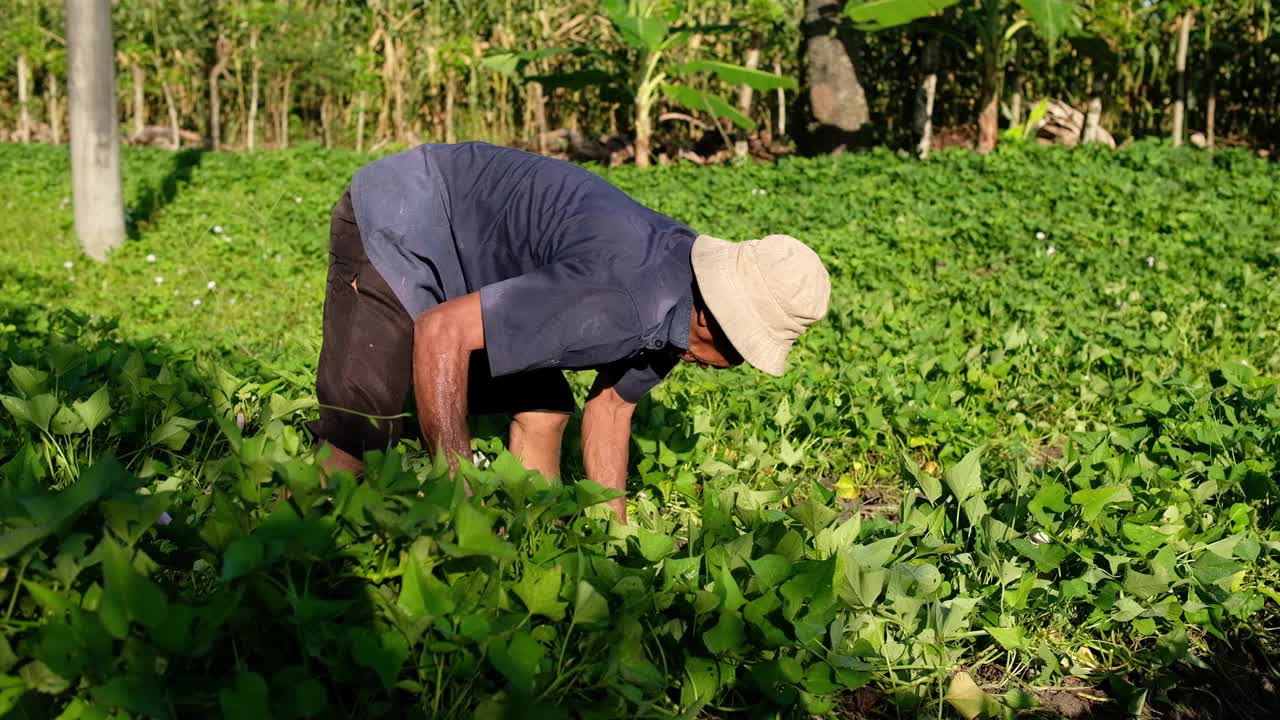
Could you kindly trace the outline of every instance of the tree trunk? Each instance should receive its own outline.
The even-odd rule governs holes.
[[[364,151],[365,118],[366,110],[366,92],[362,90],[358,95],[357,128],[357,143],[356,148],[358,153]]]
[[[161,85],[166,104],[172,134],[171,139],[171,149],[177,151],[180,147],[180,127],[178,110],[171,85],[167,82],[162,82]]]
[[[1098,141],[1103,104],[1102,100],[1103,78],[1100,72],[1095,71],[1092,76],[1090,97],[1086,109],[1086,116],[1080,144]]]
[[[62,109],[58,79],[55,73],[49,72],[47,76],[47,98],[48,114],[53,144],[62,144]]]
[[[252,59],[251,67],[250,95],[246,131],[246,146],[248,151],[252,152],[255,148],[256,122],[258,106],[261,63],[256,53],[259,31],[256,27],[250,30],[249,41],[249,48]]]
[[[1013,66],[1010,81],[1012,88],[1010,102],[1010,126],[1016,126],[1022,124],[1022,113],[1023,97],[1022,90],[1023,78],[1020,66],[1015,53],[1012,64]]]
[[[140,62],[133,62],[130,67],[133,86],[133,133],[134,137],[142,135],[147,123],[147,111],[145,95],[145,70]]]
[[[544,93],[541,83],[532,83],[530,89],[530,102],[533,112],[533,117],[537,141],[537,147],[540,153],[546,154],[546,137],[548,130],[546,114],[546,105]]]
[[[650,167],[650,160],[652,125],[649,111],[647,109],[642,115],[638,105],[634,119],[635,131],[634,151],[635,155],[635,166],[642,168]]]
[[[1172,140],[1175,147],[1182,145],[1184,131],[1185,107],[1187,95],[1186,86],[1186,60],[1190,29],[1193,23],[1193,11],[1187,10],[1180,20],[1178,31],[1175,72],[1175,95],[1173,109],[1173,135]]]
[[[737,102],[737,108],[740,113],[749,117],[753,100],[753,89],[750,85],[744,84],[739,87]],[[761,52],[759,46],[759,40],[757,36],[752,42],[753,46],[748,49],[745,56],[744,66],[750,69],[757,69],[759,65]],[[745,156],[748,151],[748,142],[740,137],[734,144],[734,151],[736,156]]]
[[[445,91],[444,125],[445,143],[452,143],[456,142],[454,119],[457,90],[456,86],[457,82],[455,69],[451,68],[447,71]]]
[[[217,151],[221,149],[221,130],[219,80],[226,70],[229,59],[229,40],[220,33],[215,44],[215,64],[211,69],[208,76],[210,111],[210,140],[212,150]]]
[[[289,147],[289,123],[290,113],[293,69],[291,68],[285,71],[282,86],[279,113],[279,127],[278,134],[279,146],[284,149]]]
[[[853,134],[869,122],[869,109],[865,93],[857,75],[850,46],[833,32],[842,21],[842,0],[806,0],[802,29],[804,40],[802,62],[807,92],[803,97],[806,118],[801,136],[802,148],[807,153],[826,152],[842,148],[853,141]]]
[[[780,87],[776,89],[777,107],[777,133],[779,138],[785,136],[786,132],[786,116],[785,91]],[[773,72],[778,75],[781,75],[782,70],[780,61],[776,58],[773,63]]]
[[[331,103],[330,99],[330,95],[326,92],[322,97],[320,109],[320,116],[323,142],[326,149],[332,148],[330,108]]]
[[[1209,77],[1208,92],[1208,96],[1206,100],[1206,147],[1211,150],[1215,147],[1216,95],[1216,72],[1211,72]]]
[[[32,123],[29,109],[31,86],[30,68],[25,54],[19,53],[17,57],[17,73],[19,104],[19,112],[17,132],[17,141],[25,143],[31,141]]]
[[[121,245],[125,234],[120,169],[120,145],[115,93],[114,58],[110,0],[65,0],[65,12],[70,111],[73,208],[76,233],[86,254],[96,260],[105,261],[108,251]]]
[[[924,75],[917,93],[913,129],[917,139],[916,154],[921,159],[927,158],[931,149],[932,135],[932,116],[936,93],[937,76],[942,35],[934,34],[929,37],[924,50],[922,63]]]
[[[997,143],[998,133],[998,99],[997,78],[989,77],[983,80],[979,107],[977,151],[982,154],[994,150]]]

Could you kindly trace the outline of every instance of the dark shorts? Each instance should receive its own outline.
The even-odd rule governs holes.
[[[411,388],[414,322],[368,258],[356,223],[349,190],[343,194],[332,212],[328,275],[323,315],[323,339],[317,374],[317,397],[320,405],[319,418],[308,426],[317,439],[326,441],[358,458],[367,450],[384,449],[400,441],[402,420],[388,418],[404,412]],[[559,370],[541,370],[495,379],[489,375],[487,358],[482,351],[471,355],[468,404],[471,414],[513,414],[532,411],[572,413],[576,405],[572,390]],[[381,416],[371,423],[369,416]]]

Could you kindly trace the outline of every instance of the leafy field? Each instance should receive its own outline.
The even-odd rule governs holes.
[[[731,168],[620,169],[606,175],[642,200],[706,232],[739,240],[778,230],[811,241],[828,261],[834,285],[831,315],[802,340],[786,378],[681,368],[640,407],[635,426],[632,527],[608,523],[599,485],[531,478],[500,452],[500,424],[477,421],[478,445],[496,458],[488,471],[466,471],[476,495],[469,499],[409,442],[372,462],[367,475],[320,486],[301,425],[315,409],[310,383],[317,351],[329,207],[363,157],[308,149],[251,156],[130,151],[125,160],[133,239],[101,268],[79,258],[72,238],[66,158],[59,147],[0,146],[0,349],[8,363],[0,437],[0,712],[16,717],[485,717],[953,716],[1147,714],[1182,717],[1263,715],[1275,711],[1280,551],[1280,169],[1237,153],[1207,154],[1140,144],[1117,153],[1006,148],[989,157],[947,152],[923,164],[880,153]],[[565,467],[580,477],[571,440]]]

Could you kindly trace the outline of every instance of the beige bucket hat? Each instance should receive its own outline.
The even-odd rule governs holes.
[[[753,367],[774,376],[784,375],[786,357],[797,337],[827,312],[830,292],[829,275],[818,255],[801,241],[787,235],[770,235],[758,240],[732,242],[701,234],[695,239],[691,256],[693,270],[704,302],[737,351]]]

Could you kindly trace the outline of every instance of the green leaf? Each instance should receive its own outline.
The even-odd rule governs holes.
[[[980,494],[982,490],[980,457],[982,453],[982,447],[972,449],[960,462],[944,470],[944,480],[947,486],[961,503]],[[976,522],[975,518],[970,520]]]
[[[164,593],[154,582],[138,573],[134,568],[130,551],[119,545],[109,536],[105,536],[97,548],[102,561],[104,580],[103,592],[99,613],[104,626],[113,637],[123,639],[128,633],[129,622],[136,622],[152,628],[164,620],[168,607],[168,601]]]
[[[1023,627],[996,627],[988,626],[983,629],[1005,649],[1011,651],[1025,649],[1025,635]]]
[[[1098,518],[1109,505],[1133,500],[1132,495],[1128,488],[1123,486],[1106,486],[1101,488],[1080,490],[1072,494],[1071,500],[1073,504],[1082,506],[1082,516],[1085,521],[1091,523],[1097,520]]]
[[[49,376],[48,372],[16,364],[12,364],[8,371],[8,376],[24,398],[30,398],[43,393],[46,389],[46,382]]]
[[[1079,23],[1075,16],[1075,3],[1071,0],[1017,0],[1018,4],[1024,9],[1031,18],[1036,29],[1051,50],[1055,48],[1059,39],[1064,35],[1078,28]]]
[[[911,457],[900,450],[899,454],[902,465],[907,471],[909,476],[914,480],[930,503],[936,503],[942,496],[942,485],[938,479],[920,469]]]
[[[1242,565],[1212,552],[1203,552],[1190,566],[1192,575],[1200,584],[1216,586],[1225,589],[1230,589],[1231,581],[1234,575],[1244,569]]]
[[[74,402],[72,406],[73,410],[90,432],[97,428],[112,412],[108,388],[104,385],[92,394],[87,400]]]
[[[1018,538],[1010,541],[1011,545],[1022,555],[1035,563],[1038,572],[1050,572],[1057,569],[1061,562],[1068,554],[1067,550],[1055,542],[1036,543],[1024,538]]]
[[[17,420],[34,426],[43,431],[48,431],[50,422],[58,407],[57,399],[49,394],[42,394],[26,400],[6,395],[0,395],[0,402]]]
[[[153,445],[160,445],[175,451],[180,450],[190,436],[190,431],[198,425],[198,421],[176,416],[168,419],[152,431],[149,437],[149,442]]]
[[[668,534],[655,532],[644,528],[637,528],[637,537],[641,554],[645,559],[651,562],[657,562],[674,554],[676,549],[674,539]]]
[[[265,548],[261,540],[253,536],[238,539],[230,544],[223,555],[223,560],[221,578],[223,582],[229,582],[249,574],[263,565],[265,560]]]
[[[687,86],[680,85],[664,84],[661,89],[665,96],[684,106],[694,110],[705,112],[715,117],[724,117],[730,119],[734,124],[743,129],[753,129],[756,125],[755,121],[740,112],[726,100],[718,95],[701,91]],[[791,453],[797,452],[792,448]]]
[[[484,554],[504,559],[513,559],[516,553],[509,543],[498,538],[492,528],[498,514],[494,511],[477,507],[473,498],[460,503],[455,513],[455,524],[457,532],[457,548],[462,555]]]
[[[810,534],[815,536],[824,528],[830,525],[838,515],[836,511],[824,505],[819,504],[809,499],[805,499],[797,503],[787,511],[788,515],[799,522]]]
[[[634,48],[653,52],[660,49],[669,32],[669,23],[663,19],[649,16],[626,14],[610,15],[611,20],[626,44]]]
[[[385,689],[391,689],[397,680],[400,670],[409,656],[410,649],[406,640],[401,633],[393,629],[386,629],[377,633],[373,632],[367,627],[354,626],[350,630],[349,635],[352,641],[352,656],[359,664],[372,670],[378,675]]]
[[[717,624],[711,629],[702,634],[703,641],[707,648],[715,655],[722,655],[733,651],[740,650],[746,641],[745,626],[740,613],[735,610],[722,609]]]
[[[609,608],[606,600],[591,584],[584,580],[580,580],[577,585],[572,622],[576,625],[589,625],[605,623],[609,621]]]
[[[674,67],[671,71],[678,74],[701,72],[712,72],[721,80],[732,85],[745,85],[759,92],[764,92],[780,89],[797,89],[797,83],[792,79],[768,72],[723,62],[710,60],[697,60]],[[787,423],[779,423],[779,427],[784,427]]]
[[[960,0],[871,0],[867,2],[856,2],[847,4],[844,11],[860,31],[877,31],[906,24],[956,4]]]
[[[562,581],[562,568],[558,565],[547,568],[532,564],[526,564],[520,581],[512,586],[512,590],[521,600],[531,615],[542,615],[554,621],[563,619],[568,603],[558,600]]]
[[[538,667],[546,653],[546,649],[534,639],[528,631],[518,630],[512,633],[509,643],[499,639],[491,641],[488,646],[487,658],[491,665],[501,673],[515,689],[525,693],[532,692]]]
[[[157,676],[146,674],[115,675],[103,685],[93,689],[92,694],[95,701],[108,707],[118,707],[144,716],[156,718],[169,718],[173,716],[170,710],[171,705],[165,688]]]
[[[237,674],[231,687],[219,691],[219,699],[224,718],[239,720],[257,720],[271,717],[268,699],[268,688],[264,679],[255,672],[241,670]]]
[[[767,590],[785,581],[790,575],[794,564],[784,556],[777,554],[768,554],[760,558],[747,561],[753,573],[757,588],[761,590]]]

